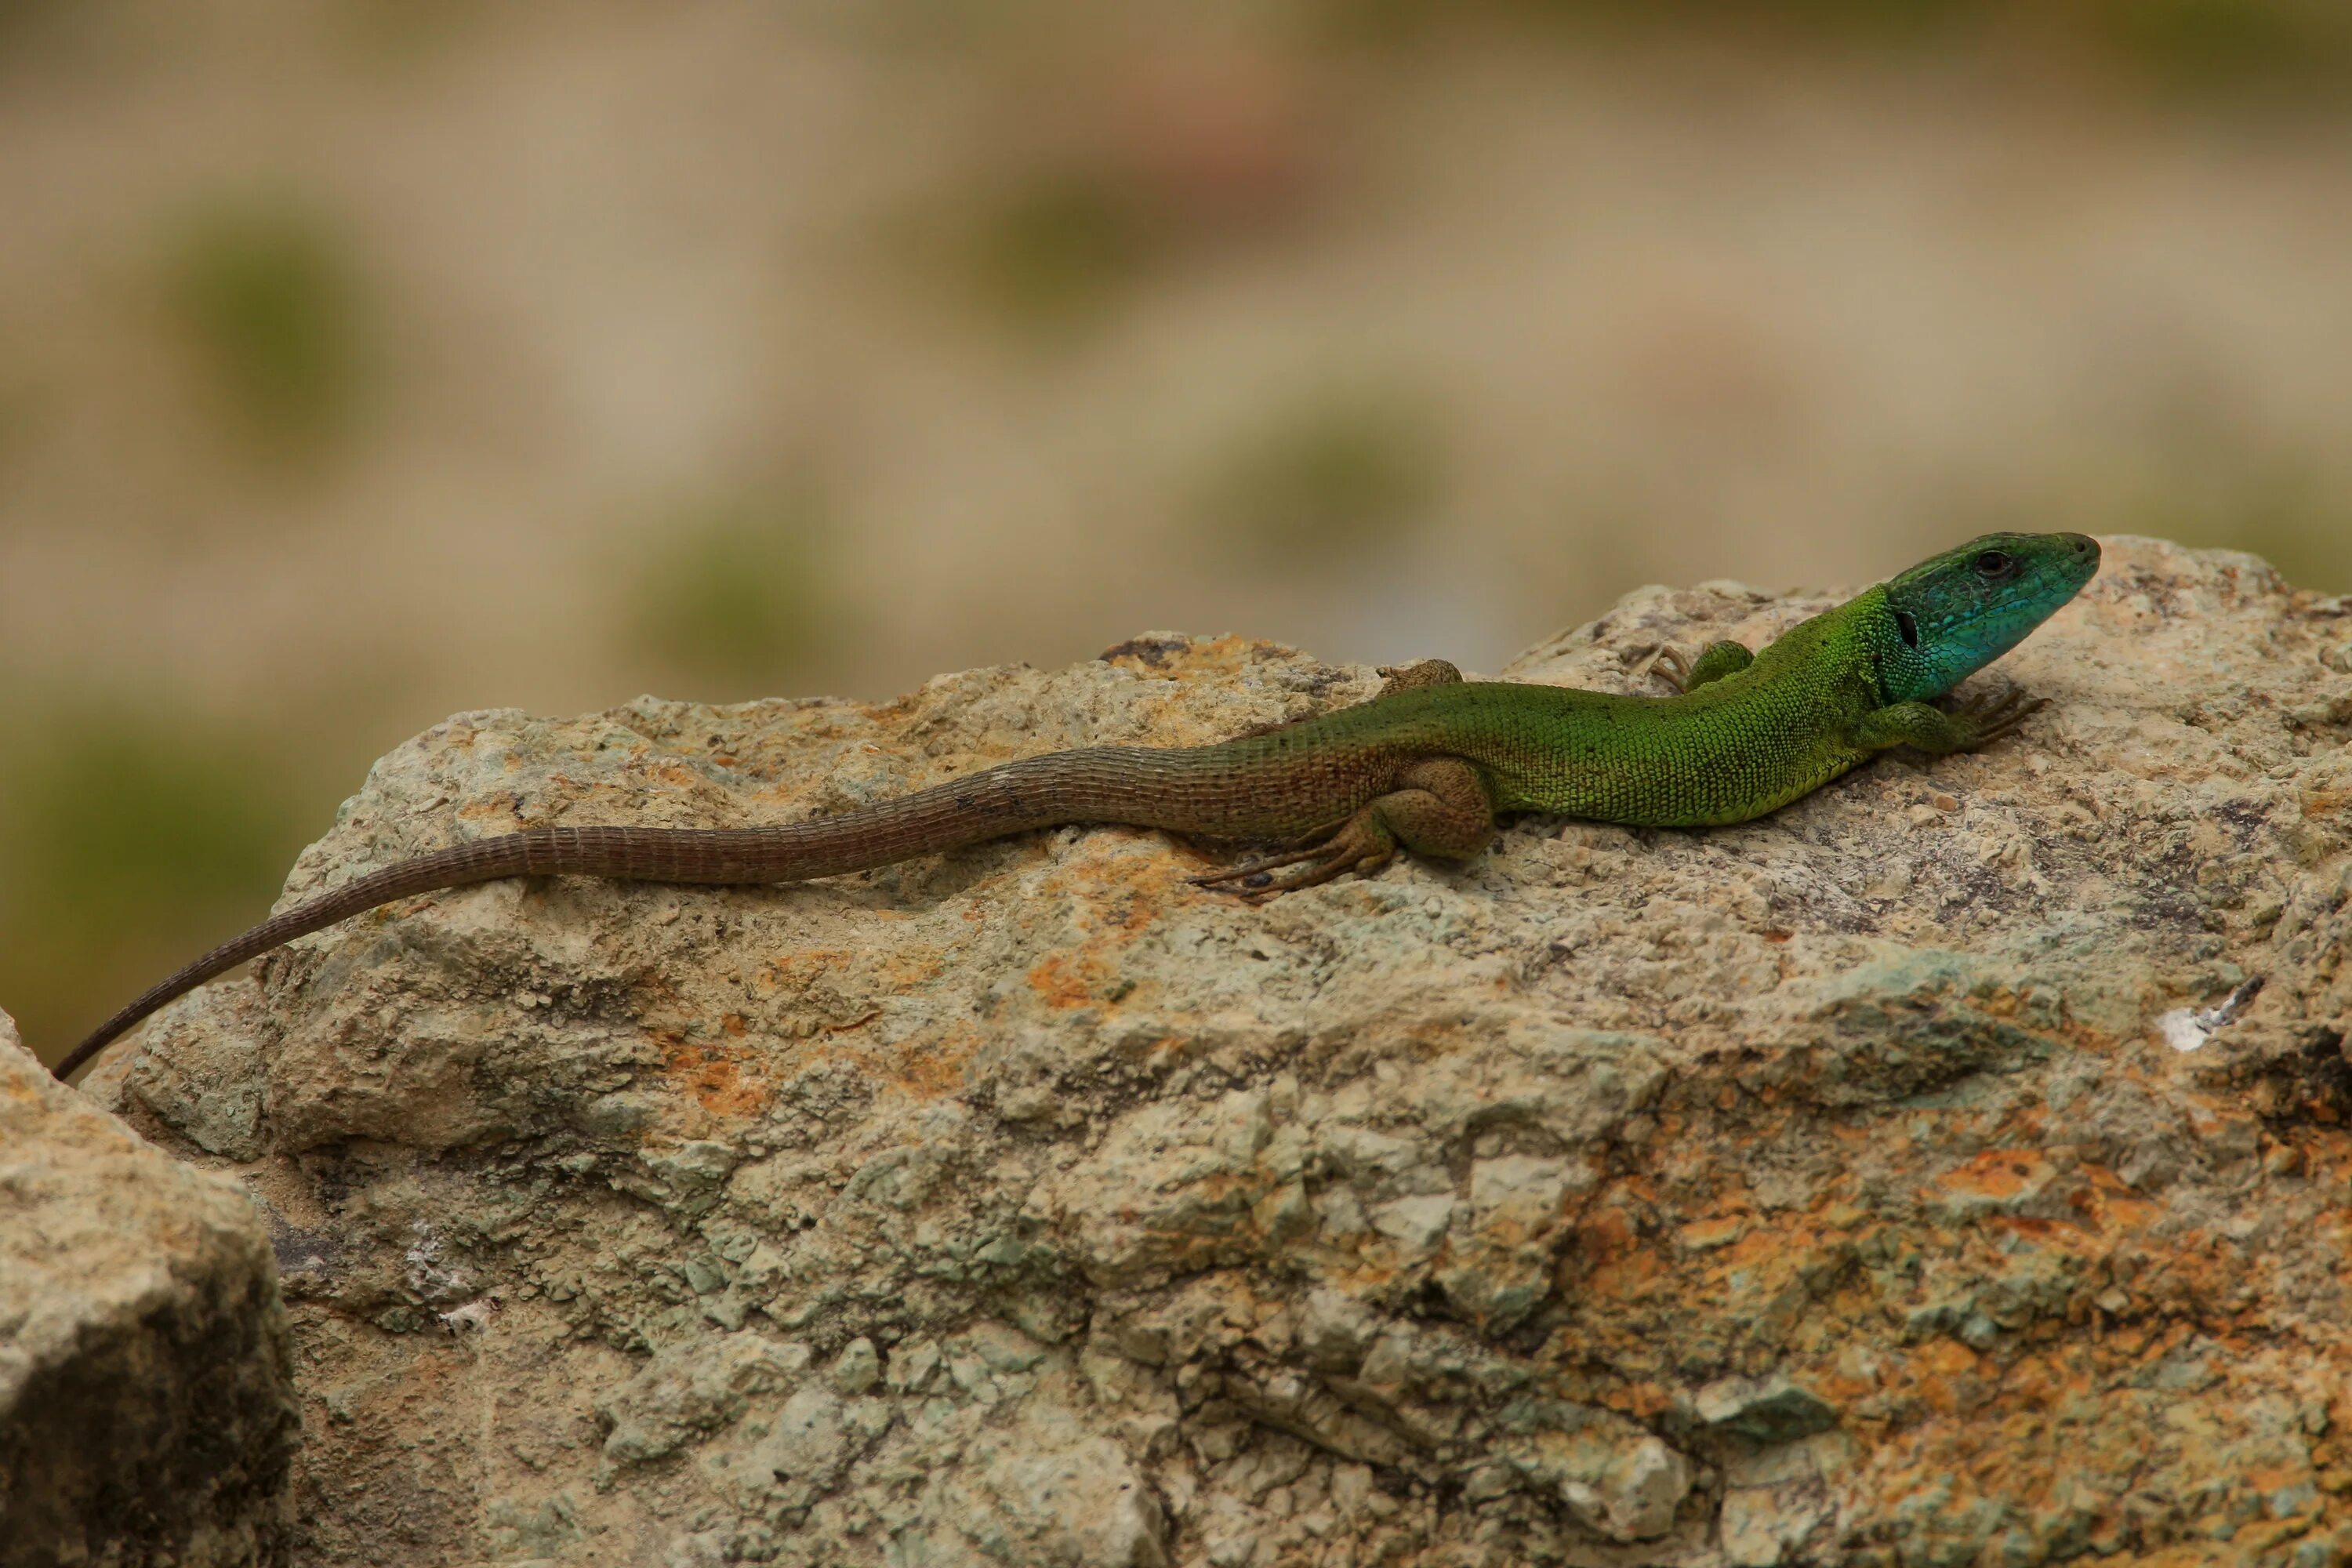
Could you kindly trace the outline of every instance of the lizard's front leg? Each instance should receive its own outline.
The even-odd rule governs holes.
[[[1325,883],[1352,869],[1370,873],[1386,865],[1399,848],[1445,859],[1467,859],[1484,850],[1495,829],[1494,811],[1479,774],[1469,763],[1454,757],[1428,757],[1411,763],[1398,773],[1392,788],[1365,805],[1318,843],[1191,879],[1199,885],[1231,884],[1240,890],[1270,896]],[[1241,887],[1251,879],[1288,865],[1302,868],[1264,888]]]
[[[2012,686],[1996,695],[1981,693],[1950,714],[1925,702],[1908,702],[1878,709],[1864,716],[1853,734],[1855,744],[1872,751],[1905,744],[1937,755],[1977,749],[2016,729],[2029,715],[2048,705],[2048,699],[2030,699],[2021,689]]]

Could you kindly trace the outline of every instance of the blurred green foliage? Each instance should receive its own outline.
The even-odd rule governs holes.
[[[401,64],[425,59],[464,39],[490,18],[493,8],[484,0],[352,0],[341,16],[354,50],[381,63]]]
[[[194,720],[159,708],[105,702],[69,703],[53,699],[47,710],[18,715],[0,762],[0,989],[32,1047],[53,1058],[107,1010],[205,946],[263,916],[301,845],[320,828],[315,801],[298,810],[297,764],[255,729]]]
[[[687,506],[670,521],[642,535],[648,552],[621,574],[635,595],[624,609],[634,642],[645,656],[688,679],[722,688],[696,694],[713,700],[770,694],[788,687],[794,676],[818,663],[829,639],[840,632],[841,608],[833,586],[824,508],[808,486],[787,483],[772,493]]]
[[[2117,502],[2097,528],[2168,538],[2191,546],[2241,550],[2262,555],[2294,584],[2329,592],[2352,588],[2346,542],[2352,537],[2352,521],[2341,513],[2342,487],[2294,455],[2246,449],[2237,443],[2187,440],[2168,469],[2137,474],[2118,488]]]
[[[164,287],[168,302],[196,353],[208,381],[235,425],[268,454],[281,458],[312,458],[348,432],[362,389],[362,293],[357,265],[341,231],[320,213],[293,199],[255,199],[215,204],[188,217],[166,247]]]
[[[1444,462],[1435,417],[1413,400],[1397,392],[1339,391],[1307,397],[1251,429],[1234,450],[1214,465],[1202,500],[1212,527],[1269,563],[1291,564],[1400,537],[1426,517],[1442,490]]]
[[[976,215],[966,247],[972,280],[985,304],[1019,327],[1058,333],[1091,324],[1144,277],[1155,256],[1153,224],[1131,188],[1104,171],[1066,166],[1037,171],[1003,189]]]
[[[36,40],[38,32],[63,16],[69,8],[66,0],[0,0],[0,63],[5,63],[15,51]]]
[[[1511,26],[1570,32],[1654,30],[1688,36],[1696,26],[1734,37],[1778,36],[1797,43],[1980,44],[2008,38],[2021,54],[2098,54],[2158,87],[2200,89],[2336,84],[2352,66],[2352,9],[2330,0],[1672,0],[1665,5],[1633,0],[1297,0],[1297,12],[1318,36],[1349,44],[1392,47],[1419,44],[1445,28]]]
[[[2340,81],[2346,65],[2352,64],[2352,14],[2340,5],[2307,0],[2101,0],[2092,7],[2105,42],[2162,85],[2193,89]]]
[[[1297,13],[1314,35],[1345,45],[1392,47],[1419,45],[1448,30],[1513,28],[1570,37],[1653,29],[1686,35],[1698,26],[1720,32],[1798,36],[1815,40],[1893,40],[1947,37],[1958,28],[1985,20],[1997,7],[1981,0],[1780,0],[1761,5],[1750,0],[1685,0],[1662,5],[1632,0],[1298,0]]]

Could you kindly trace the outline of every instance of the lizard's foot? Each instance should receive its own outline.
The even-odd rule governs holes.
[[[1270,897],[1325,883],[1349,871],[1376,872],[1392,859],[1400,845],[1415,852],[1450,859],[1466,859],[1482,851],[1494,831],[1494,816],[1482,777],[1472,764],[1452,756],[1416,759],[1398,773],[1393,786],[1316,842],[1191,879],[1201,886],[1227,885],[1249,897]],[[1286,866],[1300,868],[1277,880],[1268,874]]]
[[[2048,698],[2032,698],[2020,686],[2010,682],[1998,690],[1979,692],[1951,712],[1951,719],[1966,729],[1971,748],[1983,745],[2017,729],[2028,717],[2051,704]]]
[[[1662,643],[1656,646],[1642,676],[1654,676],[1679,693],[1687,690],[1691,670],[1690,661],[1674,645]]]
[[[1688,691],[1746,668],[1755,657],[1748,647],[1735,641],[1719,640],[1707,646],[1695,659],[1686,658],[1681,650],[1669,644],[1659,644],[1644,673],[1655,675],[1679,693]]]
[[[1873,710],[1856,725],[1853,737],[1856,744],[1871,751],[1904,744],[1937,756],[1979,749],[2017,729],[2029,716],[2049,704],[2047,699],[2032,699],[2014,684],[1976,696],[1949,712],[1927,702],[1907,702]]]
[[[1432,658],[1420,660],[1409,665],[1376,667],[1376,672],[1385,678],[1383,685],[1375,699],[1390,696],[1401,691],[1424,687],[1459,683],[1465,679],[1458,668],[1447,660]]]
[[[1376,667],[1376,672],[1385,678],[1382,687],[1370,700],[1377,700],[1409,689],[1462,682],[1465,679],[1458,668],[1446,660],[1423,659],[1409,665]],[[1260,724],[1238,732],[1234,739],[1254,738],[1287,729],[1306,719],[1287,719]]]
[[[1380,824],[1371,808],[1366,808],[1318,843],[1259,858],[1188,879],[1202,887],[1223,886],[1252,899],[1266,899],[1330,881],[1353,869],[1370,874],[1383,868],[1396,852],[1396,838]],[[1277,879],[1269,873],[1293,865],[1302,868]]]

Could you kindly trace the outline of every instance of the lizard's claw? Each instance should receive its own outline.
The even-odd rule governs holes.
[[[1654,676],[1677,692],[1684,694],[1730,676],[1737,675],[1754,662],[1754,654],[1744,645],[1730,639],[1719,639],[1706,646],[1695,658],[1668,643],[1657,644],[1635,679]]]
[[[1205,887],[1224,886],[1256,901],[1321,884],[1353,870],[1370,874],[1384,867],[1396,854],[1396,839],[1367,814],[1361,813],[1317,843],[1245,861],[1241,864],[1188,879],[1193,884]],[[1277,879],[1269,873],[1291,865],[1303,868]]]
[[[2022,688],[2011,682],[1994,691],[1980,691],[1953,711],[1953,717],[1970,726],[1972,745],[1981,746],[2017,729],[2028,717],[2050,704],[2050,699],[2030,697]]]
[[[1643,674],[1654,676],[1680,693],[1687,690],[1693,667],[1680,650],[1669,644],[1658,645]]]
[[[1322,843],[1312,846],[1260,857],[1228,867],[1186,879],[1192,885],[1209,887],[1231,883],[1237,891],[1248,890],[1240,886],[1253,879],[1265,879],[1274,869],[1321,858],[1327,852]]]

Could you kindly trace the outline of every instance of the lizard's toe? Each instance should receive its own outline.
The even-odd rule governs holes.
[[[2016,730],[2028,717],[2049,705],[2049,699],[2032,697],[2018,683],[2005,680],[2000,687],[1978,692],[1952,710],[1952,717],[1966,727],[1968,748],[1979,748]]]
[[[1990,741],[2016,731],[2030,716],[2051,705],[2048,698],[2027,698],[2021,689],[1986,716],[1979,728],[1980,741]]]
[[[1329,882],[1352,870],[1369,875],[1383,868],[1393,857],[1393,849],[1367,851],[1347,847],[1329,854],[1317,863],[1306,867],[1275,881],[1255,895],[1264,900]]]
[[[1692,666],[1680,650],[1670,644],[1661,643],[1652,652],[1647,665],[1640,675],[1654,677],[1679,693],[1687,689]]]
[[[1270,871],[1319,858],[1327,852],[1327,846],[1320,844],[1257,858],[1187,879],[1193,885],[1206,887],[1232,884],[1238,888],[1253,884],[1263,889]]]
[[[1222,870],[1189,879],[1198,886],[1224,886],[1257,902],[1325,883],[1355,869],[1371,873],[1385,866],[1396,855],[1396,838],[1368,812],[1361,812],[1316,844],[1255,858]],[[1269,874],[1286,867],[1299,868],[1277,879]]]

